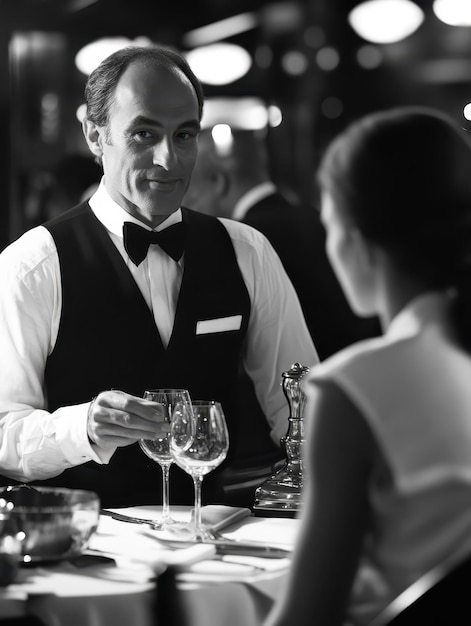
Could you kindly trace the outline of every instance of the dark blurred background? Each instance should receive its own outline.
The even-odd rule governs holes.
[[[24,231],[64,207],[66,193],[73,199],[99,176],[98,168],[91,162],[81,130],[77,111],[82,103],[86,75],[76,67],[76,54],[85,46],[104,37],[133,42],[151,41],[170,45],[186,53],[204,44],[231,43],[240,45],[250,54],[251,66],[246,74],[228,84],[203,84],[208,100],[231,99],[231,111],[235,102],[258,99],[270,114],[264,131],[270,146],[273,176],[285,191],[295,194],[306,204],[316,202],[312,175],[326,142],[351,120],[368,111],[400,104],[425,104],[445,110],[467,127],[465,107],[471,100],[471,27],[462,20],[458,25],[447,24],[437,17],[432,0],[413,0],[423,16],[413,32],[392,43],[370,41],[356,32],[348,19],[351,10],[361,3],[357,0],[310,0],[279,2],[264,0],[195,0],[191,2],[144,0],[0,0],[0,123],[4,157],[0,175],[4,198],[0,212],[0,249]],[[373,37],[392,21],[385,11],[376,15]],[[470,15],[470,1],[460,1]],[[242,123],[249,117],[242,112]],[[202,29],[214,23],[214,29]]]

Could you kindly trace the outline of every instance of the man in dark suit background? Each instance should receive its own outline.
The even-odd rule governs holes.
[[[223,217],[228,217],[248,224],[260,231],[267,237],[278,254],[297,292],[310,331],[321,359],[358,340],[380,334],[379,325],[377,319],[361,319],[352,312],[328,261],[325,251],[325,232],[315,207],[302,205],[295,198],[282,193],[272,180],[270,173],[269,155],[264,137],[256,131],[232,130],[232,141],[228,144],[220,145],[214,140],[210,129],[206,129],[199,137],[199,154],[184,202],[200,212]]]
[[[210,128],[204,128],[199,137],[199,153],[183,203],[200,212],[243,222],[257,229],[266,236],[278,254],[296,290],[310,332],[321,360],[345,346],[366,337],[379,335],[380,331],[378,319],[361,319],[352,312],[328,261],[325,250],[325,232],[315,206],[306,207],[281,192],[270,176],[269,155],[264,137],[256,131],[235,130],[220,143],[214,139]],[[253,440],[269,442],[262,455],[260,449],[251,449],[250,440],[246,439],[238,445],[244,452],[239,473],[233,465],[233,476],[227,476],[226,500],[231,501],[231,481],[233,485],[233,496],[239,504],[245,497],[247,506],[253,505],[252,490],[283,462],[284,458],[266,435],[266,421],[249,377],[240,369],[238,384],[240,402],[237,408],[238,422],[248,424],[255,435]],[[286,408],[287,430],[289,411],[287,404]],[[239,432],[248,432],[244,427]]]

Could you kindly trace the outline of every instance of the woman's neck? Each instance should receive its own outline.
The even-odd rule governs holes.
[[[395,264],[388,262],[383,264],[382,279],[382,305],[379,314],[383,331],[387,328],[396,315],[412,300],[428,289],[421,281],[410,277],[408,273],[401,269],[398,269]]]

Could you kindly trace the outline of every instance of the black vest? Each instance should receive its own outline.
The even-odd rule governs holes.
[[[45,378],[49,411],[70,404],[86,402],[103,390],[115,388],[140,397],[147,388],[166,387],[186,387],[194,399],[216,399],[222,402],[229,428],[230,441],[236,441],[236,425],[233,419],[238,362],[250,312],[250,302],[229,235],[219,220],[184,208],[183,217],[186,227],[185,265],[172,336],[165,351],[151,314],[123,259],[86,202],[45,224],[55,240],[60,260],[63,303],[57,343],[47,362]],[[161,472],[157,464],[146,457],[137,444],[117,449],[107,466],[91,462],[67,470],[54,479],[40,483],[92,489],[99,493],[104,507],[160,502]],[[171,470],[171,502],[188,504],[193,500],[192,480],[174,464]],[[241,330],[196,335],[197,321],[228,317],[242,315]],[[203,493],[206,501],[214,501],[221,495],[216,491],[211,492],[211,483],[216,484],[217,470],[206,478]],[[235,453],[231,447],[228,459]]]

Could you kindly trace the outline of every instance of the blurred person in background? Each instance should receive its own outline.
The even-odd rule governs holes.
[[[106,58],[90,76],[85,89],[87,108],[83,128],[88,147],[104,170],[100,185],[90,199],[22,235],[0,254],[0,434],[0,471],[5,480],[90,489],[98,493],[104,507],[160,502],[160,467],[144,456],[137,443],[139,438],[151,438],[166,430],[159,405],[142,399],[143,390],[159,387],[186,387],[193,398],[221,400],[228,423],[231,442],[227,463],[237,456],[237,423],[234,413],[236,372],[241,360],[252,379],[266,414],[269,435],[276,444],[286,432],[286,402],[279,383],[281,372],[298,360],[310,364],[318,361],[296,293],[271,245],[257,230],[230,220],[221,220],[181,207],[196,158],[203,105],[202,87],[183,57],[173,49],[155,46],[125,48]],[[193,488],[191,478],[177,467],[172,468],[171,498],[178,503],[193,503]],[[217,469],[206,481],[203,497],[216,502],[222,495]],[[249,428],[242,436],[252,440],[254,436]]]
[[[185,199],[186,204],[203,213],[232,219],[253,226],[267,237],[279,256],[297,292],[309,330],[321,360],[354,341],[381,334],[378,318],[361,319],[352,312],[329,263],[325,251],[325,232],[316,209],[302,205],[297,200],[282,193],[271,177],[269,157],[265,135],[259,131],[232,130],[232,142],[221,146],[214,140],[210,129],[203,129],[199,139],[199,153]],[[237,480],[242,480],[247,470],[267,476],[285,459],[279,448],[266,437],[260,436],[254,439],[267,442],[261,458],[261,449],[253,447],[249,440],[242,443],[244,465]],[[266,420],[252,382],[241,367],[238,382],[240,402],[237,407],[238,423],[252,424],[261,434],[266,428]],[[237,473],[229,472],[232,481]],[[286,418],[290,414],[286,406]]]
[[[326,150],[317,175],[321,191],[321,218],[326,228],[328,256],[353,310],[360,316],[378,314],[384,334],[346,348],[311,369],[307,383],[305,464],[307,473],[302,523],[288,585],[264,626],[367,625],[393,599],[430,569],[454,554],[457,562],[471,555],[471,177],[471,148],[459,125],[439,111],[421,107],[404,107],[370,114],[350,125]]]
[[[186,205],[206,214],[229,218],[248,224],[263,233],[268,239],[279,256],[298,294],[308,326],[320,358],[323,359],[356,340],[378,335],[381,330],[377,318],[361,319],[352,312],[325,254],[325,231],[320,221],[318,212],[312,207],[303,206],[297,199],[284,193],[273,181],[266,138],[260,131],[233,130],[231,145],[219,147],[213,137],[210,129],[203,129],[199,139],[199,153],[184,201]]]
[[[67,154],[58,161],[52,172],[54,182],[52,186],[51,196],[47,205],[47,219],[51,219],[61,214],[64,210],[68,209],[82,201],[88,199],[98,187],[102,173],[101,169],[91,155],[73,154]]]
[[[47,220],[53,218],[81,201],[89,198],[98,185],[102,173],[101,169],[92,156],[78,153],[69,153],[60,158],[50,169],[36,171],[26,182],[26,191],[24,201],[24,210],[26,222],[30,228],[41,224]]]

